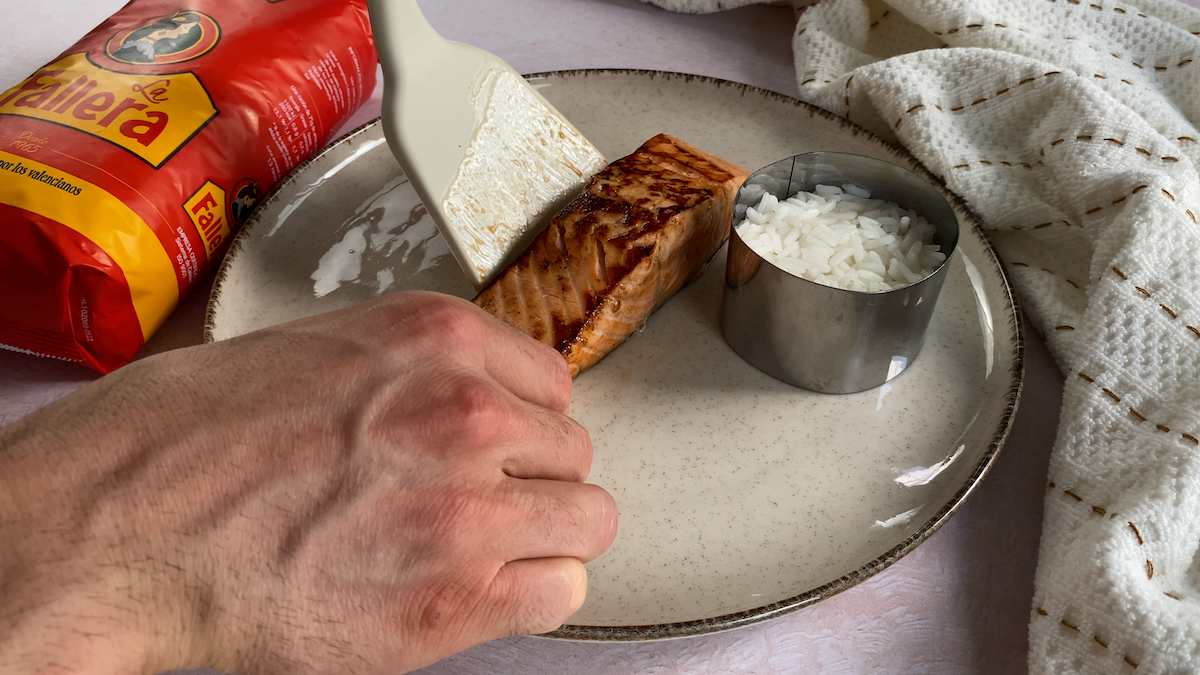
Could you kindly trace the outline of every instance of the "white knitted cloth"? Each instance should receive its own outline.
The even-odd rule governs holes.
[[[905,146],[980,214],[1036,329],[1044,335],[1066,379],[1063,411],[1050,466],[1043,533],[1030,626],[1030,670],[1035,673],[1200,673],[1200,338],[1200,130],[1200,11],[1170,0],[825,0],[801,13],[794,42],[801,97]],[[670,9],[701,12],[752,4],[754,0],[651,0]]]

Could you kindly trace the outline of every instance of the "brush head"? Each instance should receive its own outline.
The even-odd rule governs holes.
[[[389,144],[405,169],[464,271],[480,289],[488,284],[536,235],[544,223],[587,183],[591,176],[605,166],[606,160],[574,126],[503,60],[477,48],[444,40],[425,23],[414,0],[384,0],[370,4],[387,87],[384,98],[383,125]]]

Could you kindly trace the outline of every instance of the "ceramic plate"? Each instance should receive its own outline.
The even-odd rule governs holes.
[[[576,639],[645,640],[699,634],[742,626],[803,607],[845,589],[892,564],[935,530],[983,478],[1005,437],[1020,393],[1023,351],[1017,314],[1003,270],[970,214],[960,206],[961,242],[920,356],[905,374],[882,388],[850,396],[817,395],[783,385],[743,362],[723,341],[717,323],[725,254],[721,253],[703,276],[655,314],[641,332],[576,381],[572,413],[592,433],[596,456],[591,480],[612,491],[621,511],[620,534],[610,553],[590,566],[590,595],[583,609],[556,636]],[[295,173],[257,213],[233,244],[210,300],[206,340],[226,339],[266,326],[351,305],[387,291],[426,288],[470,297],[471,290],[386,146],[377,123],[349,135]],[[625,155],[657,132],[668,132],[752,169],[793,154],[829,149],[877,157],[920,170],[909,156],[843,120],[783,96],[743,85],[699,77],[639,71],[574,71],[534,76],[533,81],[611,160]]]

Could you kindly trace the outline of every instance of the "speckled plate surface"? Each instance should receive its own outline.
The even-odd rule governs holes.
[[[613,492],[621,511],[620,534],[610,554],[592,564],[589,601],[557,637],[594,640],[641,640],[688,636],[739,627],[804,607],[883,570],[931,534],[983,478],[1005,437],[1020,393],[1022,350],[1019,320],[1004,273],[971,215],[960,207],[961,241],[919,360],[902,376],[880,389],[844,397],[807,393],[773,380],[739,359],[722,340],[717,321],[724,266],[722,252],[704,275],[651,318],[645,329],[576,381],[572,414],[591,431],[596,450],[592,480]],[[210,298],[206,340],[226,339],[270,325],[350,305],[389,290],[429,289],[470,296],[471,290],[389,152],[376,123],[358,130],[300,169],[256,214],[234,243]],[[908,155],[837,118],[778,94],[707,78],[638,71],[573,71],[534,76],[535,83],[611,160],[626,154],[655,133],[666,131],[752,169],[792,154],[818,150],[850,151],[917,168]]]

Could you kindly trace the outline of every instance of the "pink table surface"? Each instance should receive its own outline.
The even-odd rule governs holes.
[[[773,621],[729,633],[661,643],[633,644],[581,644],[517,637],[489,643],[429,668],[427,673],[655,673],[1016,673],[1025,671],[1026,633],[1042,508],[1042,486],[1060,404],[1061,379],[1038,338],[1030,334],[1025,395],[1010,438],[993,471],[956,516],[914,552],[875,578],[817,605]],[[787,93],[796,93],[791,53],[792,9],[761,6],[709,16],[678,16],[629,0],[424,0],[429,17],[446,35],[491,49],[525,72],[592,67],[629,67],[690,72],[736,80]],[[120,0],[58,0],[42,2],[0,2],[3,57],[0,61],[0,88],[8,87],[50,59],[124,3]],[[74,367],[0,352],[0,424],[13,421],[89,381],[92,376]],[[208,281],[194,291],[148,348],[157,351],[198,343]],[[378,115],[378,95],[351,123]]]

